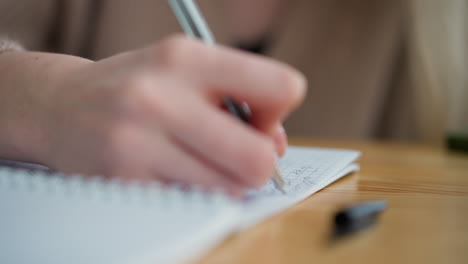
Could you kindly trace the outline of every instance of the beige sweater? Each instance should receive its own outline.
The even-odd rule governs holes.
[[[304,72],[308,78],[310,86],[308,96],[304,104],[285,124],[290,135],[330,138],[390,138],[404,140],[424,140],[430,142],[441,142],[445,132],[443,111],[435,109],[434,119],[428,118],[421,107],[431,107],[438,102],[421,102],[420,89],[412,80],[410,48],[409,42],[412,25],[407,1],[401,0],[376,1],[370,0],[298,0],[292,1],[292,7],[274,36],[274,41],[269,55],[292,64]],[[180,29],[165,1],[159,0],[83,0],[79,1],[31,0],[0,0],[0,32],[20,41],[29,49],[55,51],[98,59],[150,44]],[[229,36],[223,28],[224,9],[220,0],[199,1],[220,43],[229,44]]]

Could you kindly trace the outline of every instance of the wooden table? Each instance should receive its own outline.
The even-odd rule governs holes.
[[[234,235],[202,259],[200,263],[369,263],[468,263],[468,155],[449,153],[445,150],[426,146],[363,142],[334,142],[303,140],[298,139],[290,142],[297,145],[344,148],[356,149],[362,151],[363,155],[359,162],[362,170],[342,179],[286,211],[244,232]],[[367,230],[335,242],[330,241],[331,221],[334,212],[342,206],[358,200],[386,199],[389,203],[389,209],[380,216],[378,224]]]

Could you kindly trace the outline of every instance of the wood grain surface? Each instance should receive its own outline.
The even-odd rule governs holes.
[[[363,155],[360,160],[361,171],[345,177],[293,207],[256,226],[232,236],[202,259],[199,263],[370,263],[468,263],[468,154],[450,153],[443,149],[425,146],[375,142],[332,142],[297,139],[290,142],[294,145],[313,146],[356,149],[362,151]],[[369,229],[339,240],[330,239],[331,231],[332,217],[339,208],[357,201],[373,200],[382,199],[389,201],[389,208],[380,216],[376,225]]]

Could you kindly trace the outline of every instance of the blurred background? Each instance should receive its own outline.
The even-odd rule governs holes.
[[[307,76],[309,83],[308,95],[303,106],[286,121],[285,126],[290,136],[339,139],[384,139],[419,142],[438,145],[443,143],[448,134],[468,134],[468,28],[468,0],[460,0],[292,0],[198,0],[200,5],[219,42],[228,45],[275,58],[295,66]],[[0,33],[19,41],[28,49],[66,53],[99,60],[120,52],[145,46],[181,30],[166,0],[0,0]]]

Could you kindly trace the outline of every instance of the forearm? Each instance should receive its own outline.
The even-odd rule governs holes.
[[[41,163],[41,153],[48,143],[48,136],[46,132],[48,110],[52,103],[50,99],[57,82],[63,75],[77,67],[89,62],[85,59],[64,55],[21,51],[13,51],[0,54],[0,159],[9,159],[21,161]]]

